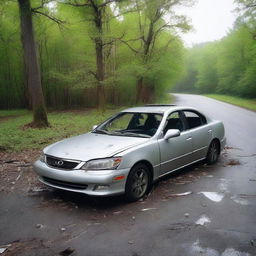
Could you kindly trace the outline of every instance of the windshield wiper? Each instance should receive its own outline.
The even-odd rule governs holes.
[[[110,135],[110,133],[108,131],[99,129],[95,129],[97,130],[93,131],[93,133],[104,134]]]
[[[124,136],[140,137],[148,138],[152,136],[145,134],[134,133],[132,132],[127,132],[123,131],[121,134]]]

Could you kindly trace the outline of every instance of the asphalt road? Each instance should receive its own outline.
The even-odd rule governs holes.
[[[224,103],[200,96],[176,94],[177,104],[197,107],[212,118],[223,120],[226,128],[227,142],[228,147],[222,154],[219,162],[215,165],[210,167],[201,163],[185,169],[167,177],[155,185],[153,190],[146,200],[130,204],[125,203],[122,197],[107,198],[99,199],[77,194],[48,189],[41,191],[35,187],[27,192],[15,190],[11,192],[0,192],[0,246],[10,244],[9,248],[2,255],[58,255],[62,251],[69,248],[64,255],[68,255],[73,250],[73,255],[120,256],[164,255],[179,256],[256,256],[256,250],[256,113]],[[192,192],[178,197],[177,193]]]

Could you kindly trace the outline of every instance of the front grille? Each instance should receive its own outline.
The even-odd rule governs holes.
[[[46,156],[46,161],[47,165],[58,168],[63,169],[74,169],[79,163],[79,162],[57,158],[50,156]]]
[[[89,186],[86,184],[82,184],[69,182],[57,180],[46,177],[42,177],[44,181],[50,184],[61,187],[73,189],[77,189],[82,190],[80,189],[85,189]]]

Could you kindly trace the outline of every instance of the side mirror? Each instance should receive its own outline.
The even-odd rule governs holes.
[[[165,140],[167,140],[171,138],[180,136],[180,130],[176,129],[169,129],[166,133],[164,137]]]
[[[92,130],[95,130],[96,129],[98,125],[93,125],[92,128]]]

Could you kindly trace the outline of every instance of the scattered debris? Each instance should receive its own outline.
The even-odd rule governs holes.
[[[42,224],[36,224],[36,228],[39,229],[43,228],[45,226]]]
[[[189,213],[185,213],[184,215],[187,219],[190,215]]]
[[[32,165],[31,163],[27,163],[23,164],[18,164],[17,167],[28,167]]]
[[[15,160],[17,159],[13,160],[8,160],[2,162],[4,163],[8,163],[6,164],[15,163],[20,163],[19,160]]]
[[[256,155],[256,154],[253,154],[249,155],[237,155],[237,157],[255,157]]]
[[[256,197],[256,195],[240,194],[238,196],[242,198],[252,198]]]
[[[74,253],[72,252],[76,251],[70,247],[68,247],[68,248],[60,252],[59,255],[64,256],[68,256],[72,254]]]
[[[202,194],[209,199],[215,202],[219,202],[222,201],[223,197],[224,199],[224,194],[215,192],[200,192],[197,194]]]
[[[193,224],[189,223],[185,223],[187,222],[183,223],[175,223],[171,224],[171,227],[167,229],[170,230],[175,230],[173,231],[180,230],[190,230],[192,228]]]
[[[59,229],[63,232],[66,231],[66,228],[63,227]]]
[[[23,171],[20,171],[19,175],[17,176],[16,181],[18,181],[22,175],[23,173]]]
[[[120,211],[113,212],[113,215],[119,215],[123,212],[121,211]]]
[[[8,248],[0,248],[0,254],[4,253],[7,249]]]
[[[200,217],[195,223],[198,225],[204,226],[206,223],[210,223],[212,221],[207,217],[209,216],[207,216],[203,214],[203,215],[200,216]]]
[[[229,166],[227,167],[234,166],[241,165],[241,164],[238,160],[232,159],[230,160],[222,166],[226,167]]]
[[[175,197],[186,196],[192,194],[192,192],[190,191],[187,192],[174,194],[169,194],[171,195],[166,196],[166,198],[171,197]]]
[[[33,192],[41,192],[45,190],[44,188],[39,187],[35,187],[30,190]]]
[[[128,243],[130,244],[134,244],[134,240],[129,240]]]
[[[135,220],[136,219],[135,216],[132,216],[132,219]]]
[[[158,208],[145,208],[140,210],[143,212],[146,211],[155,210]]]

